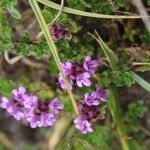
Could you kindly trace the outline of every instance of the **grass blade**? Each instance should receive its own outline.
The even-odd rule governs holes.
[[[89,17],[98,18],[113,19],[139,19],[142,17],[138,15],[133,16],[125,15],[112,15],[100,14],[87,12],[74,9],[68,7],[64,7],[63,10],[64,12],[77,15],[82,16]],[[57,4],[48,0],[36,0],[39,2],[45,5],[54,9],[58,10],[60,9],[60,5]]]
[[[132,74],[133,79],[142,87],[149,92],[150,92],[150,83],[149,83],[140,77],[140,76],[133,72],[131,72]]]
[[[118,59],[116,55],[114,53],[105,43],[98,34],[96,31],[97,37],[93,36],[95,35],[90,34],[95,40],[96,38],[96,40],[99,44],[105,56],[109,62],[110,65],[113,71],[115,71],[117,67]]]

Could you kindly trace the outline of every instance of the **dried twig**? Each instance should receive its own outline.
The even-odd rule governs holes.
[[[23,56],[18,56],[14,57],[11,59],[9,58],[9,54],[8,50],[4,52],[4,55],[5,59],[7,62],[8,63],[11,65],[12,65],[21,59]]]
[[[46,68],[46,67],[43,63],[37,62],[35,62],[29,59],[30,58],[25,58],[25,57],[21,59],[22,62],[27,65],[35,68]]]

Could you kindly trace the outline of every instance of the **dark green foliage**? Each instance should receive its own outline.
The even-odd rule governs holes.
[[[17,53],[20,54],[25,55],[29,55],[29,46],[25,43],[19,43],[18,47],[17,48]]]
[[[35,54],[35,56],[38,60],[39,59],[41,58],[43,54],[49,54],[50,50],[46,42],[47,41],[40,41],[36,46],[34,50]]]
[[[147,111],[147,107],[145,106],[144,105],[143,101],[136,101],[138,102],[131,103],[128,107],[128,111],[127,115],[128,117],[133,119],[136,120],[139,118],[142,118],[143,117],[145,112]]]
[[[150,34],[148,32],[144,31],[143,31],[140,36],[140,38],[142,41],[143,42],[149,44],[150,42]]]
[[[56,63],[55,63],[53,58],[51,57],[48,62],[48,69],[52,77],[57,77],[59,73]]]
[[[113,83],[117,86],[126,86],[130,87],[134,82],[135,84],[134,78],[133,80],[132,75],[130,70],[126,65],[122,65],[120,69],[117,70],[119,71],[114,71],[112,77],[113,75]]]
[[[79,61],[83,60],[84,57],[88,55],[92,55],[94,50],[94,48],[91,44],[91,41],[88,40],[89,36],[88,35],[84,35],[81,37],[79,37],[83,40],[79,40],[78,37],[73,37],[73,39],[69,41],[63,40],[58,41],[56,44],[58,48],[58,51],[60,51],[60,57],[62,61],[68,60],[72,60]]]
[[[8,49],[12,48],[12,31],[9,23],[6,21],[4,15],[3,17],[3,13],[0,13],[0,22],[3,22],[1,23],[0,24],[0,54],[4,52],[6,50],[10,50]]]
[[[67,0],[67,5],[72,8],[80,10],[89,11],[99,13],[109,14],[116,10],[119,10],[120,8],[124,8],[124,10],[128,10],[129,8],[128,3],[125,2],[125,0],[116,0],[113,2],[112,3],[108,0],[91,0],[93,1],[87,0],[75,0],[77,1],[71,0]]]
[[[107,71],[103,71],[105,72],[102,72],[100,82],[99,80],[101,86],[102,85],[103,87],[107,87],[111,84],[109,83],[112,83],[112,81],[110,77],[110,75]]]
[[[130,104],[129,104],[128,108],[128,112],[126,114],[125,121],[127,121],[127,125],[126,130],[129,132],[138,132],[140,128],[140,118],[143,118],[146,111],[147,113],[148,109],[144,104],[143,101],[136,101],[138,102],[134,102]]]
[[[110,149],[109,148],[109,145],[106,143],[110,143],[111,145],[112,150],[113,148],[113,144],[112,139],[113,137],[111,133],[110,135],[110,129],[107,127],[101,126],[99,125],[94,128],[94,130],[96,131],[89,134],[80,136],[82,137],[80,138],[83,139],[81,138],[85,139],[94,149],[95,146],[95,148],[97,147],[102,148],[106,150]]]

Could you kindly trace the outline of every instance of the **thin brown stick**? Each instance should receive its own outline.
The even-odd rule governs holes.
[[[8,50],[4,52],[4,57],[8,64],[12,65],[20,60],[23,56],[17,56],[10,59],[9,57],[9,53]]]

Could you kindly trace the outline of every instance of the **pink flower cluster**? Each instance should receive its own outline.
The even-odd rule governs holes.
[[[80,103],[79,105],[79,109],[81,113],[81,115],[77,118],[74,120],[75,126],[78,130],[79,129],[82,134],[85,134],[89,132],[92,132],[93,130],[91,126],[90,121],[95,122],[100,118],[100,115],[99,106],[108,99],[108,89],[97,88],[96,91],[95,91],[91,93],[86,93],[85,96],[84,102]]]
[[[38,97],[27,93],[26,89],[23,87],[19,87],[18,89],[14,89],[12,92],[13,96],[11,99],[7,99],[6,97],[2,97],[0,105],[0,107],[6,110],[7,110],[7,112],[17,120],[26,119],[29,123],[31,128],[41,127],[45,127],[52,126],[56,121],[56,119],[61,109],[62,110],[64,107],[64,105],[60,103],[58,98],[54,98],[51,102],[43,102],[38,99]]]
[[[50,31],[52,35],[52,39],[55,41],[57,41],[64,38],[65,39],[69,39],[71,37],[71,33],[70,35],[69,31],[66,30],[62,24],[54,24],[50,25]]]
[[[96,70],[99,64],[97,60],[92,60],[91,56],[86,56],[84,61],[83,63],[73,62],[69,62],[69,61],[65,63],[63,63],[61,64],[63,72],[64,72],[70,84],[71,88],[72,89],[74,85],[76,85],[81,88],[81,87],[85,86],[89,86],[91,85],[91,81],[90,79],[92,74],[95,73]],[[61,88],[65,90],[66,88],[64,81],[61,75],[61,73],[58,78],[59,83],[61,87]]]

